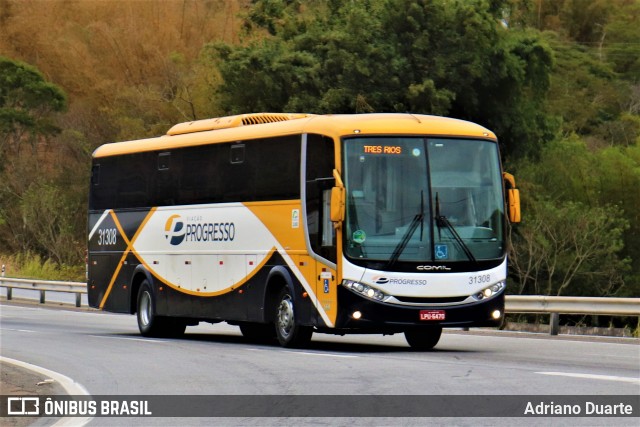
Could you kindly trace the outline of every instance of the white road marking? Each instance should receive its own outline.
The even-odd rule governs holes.
[[[327,353],[317,353],[313,352],[297,351],[289,351],[290,353],[295,354],[308,355],[313,356],[328,357],[349,358],[357,358],[360,356],[352,355],[335,354]]]
[[[351,358],[358,358],[361,356],[353,355],[347,355],[331,353],[321,353],[317,352],[299,351],[294,350],[278,349],[276,346],[275,350],[284,351],[291,354],[307,355],[325,357]],[[252,351],[268,351],[264,349],[253,348],[248,348],[245,350]]]
[[[556,376],[561,376],[577,378],[593,379],[600,380],[611,381],[624,382],[636,384],[640,384],[640,378],[624,377],[614,376],[600,375],[580,373],[556,372],[535,372],[538,374]]]
[[[25,362],[5,357],[0,355],[0,359],[2,362],[11,364],[40,374],[59,383],[69,395],[79,395],[90,396],[90,394],[84,386],[70,378],[57,372],[49,370],[45,368]],[[89,423],[94,417],[75,418],[77,417],[64,417],[54,424],[54,427],[71,426],[81,427]]]
[[[6,331],[21,332],[32,333],[36,333],[37,331],[32,330],[20,329],[4,328],[0,328],[0,330]]]
[[[95,335],[88,335],[95,338],[117,339],[119,340],[140,341],[138,342],[152,343],[166,343],[170,341],[164,340],[147,338],[143,338],[121,337],[111,336]]]

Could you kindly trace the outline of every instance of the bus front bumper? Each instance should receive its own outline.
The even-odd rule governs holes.
[[[488,299],[466,304],[452,305],[415,305],[407,306],[374,301],[361,296],[339,286],[338,291],[339,310],[335,327],[342,330],[346,333],[395,333],[418,327],[496,327],[500,325],[504,316],[504,292]]]

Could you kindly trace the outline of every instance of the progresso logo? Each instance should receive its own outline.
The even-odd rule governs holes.
[[[212,243],[219,242],[229,242],[235,239],[236,230],[234,222],[204,222],[202,216],[195,215],[187,216],[184,220],[180,215],[174,214],[169,217],[165,224],[165,238],[168,239],[171,245],[176,246],[184,242]]]
[[[398,278],[392,277],[376,276],[371,279],[374,283],[382,285],[384,284],[401,285],[417,285],[422,286],[427,285],[427,280],[421,279]]]
[[[168,219],[165,225],[165,235],[166,239],[169,239],[171,245],[175,246],[181,244],[185,238],[185,234],[184,223],[179,215],[171,215]]]

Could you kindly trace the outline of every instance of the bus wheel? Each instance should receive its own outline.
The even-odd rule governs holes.
[[[442,333],[442,327],[432,327],[428,328],[413,329],[405,331],[405,337],[407,342],[413,349],[420,350],[432,350],[438,342]]]
[[[277,304],[275,310],[275,328],[276,336],[281,346],[286,347],[302,347],[310,342],[313,331],[310,327],[297,324],[295,317],[293,298],[288,288],[284,287],[281,291],[277,300]]]
[[[149,337],[174,337],[181,336],[184,332],[186,328],[186,323],[181,319],[174,319],[157,316],[155,310],[155,299],[148,281],[144,280],[141,284],[137,299],[137,318],[139,330],[141,335]]]

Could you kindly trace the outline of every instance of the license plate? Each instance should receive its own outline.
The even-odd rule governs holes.
[[[420,313],[420,320],[425,321],[440,321],[445,320],[445,311],[443,310],[421,310]]]

